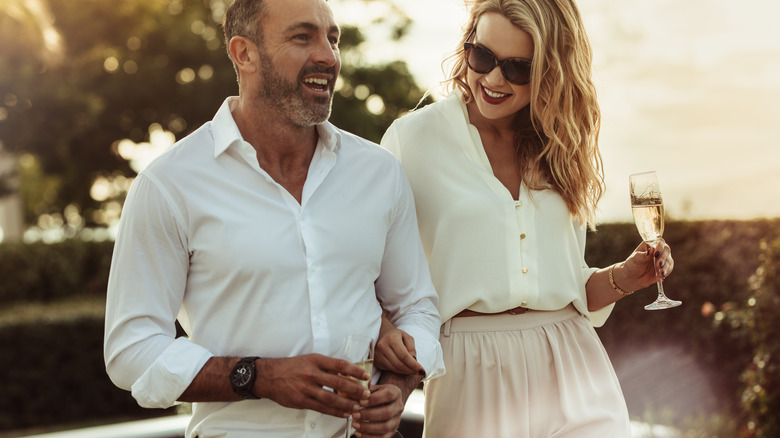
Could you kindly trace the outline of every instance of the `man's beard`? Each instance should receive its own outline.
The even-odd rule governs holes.
[[[323,73],[330,74],[335,78],[335,68],[313,65],[304,67],[300,72],[295,82],[288,82],[281,76],[269,57],[261,52],[260,59],[262,87],[259,94],[266,104],[282,113],[288,121],[295,126],[304,128],[320,124],[328,120],[331,112],[334,85],[334,81],[329,81],[329,89],[330,93],[328,97],[315,97],[308,100],[303,99],[302,81],[305,76],[312,73]]]

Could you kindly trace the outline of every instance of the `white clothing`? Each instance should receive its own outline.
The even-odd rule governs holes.
[[[411,191],[396,159],[378,146],[325,123],[317,127],[319,139],[299,203],[258,165],[255,148],[243,140],[231,113],[238,99],[228,97],[213,118],[149,165],[135,180],[124,207],[110,273],[106,317],[105,358],[109,376],[121,388],[130,389],[141,406],[162,408],[172,406],[211,356],[282,358],[314,353],[335,356],[345,334],[362,333],[378,337],[382,311],[377,298],[389,312],[394,324],[414,337],[418,359],[431,379],[444,373],[438,337],[440,323],[436,298],[420,243]],[[269,400],[252,400],[233,403],[197,403],[186,436],[330,437],[344,427],[345,419],[282,407]],[[190,338],[174,339],[177,318]]]
[[[381,144],[400,159],[413,190],[421,235],[432,278],[440,299],[439,309],[443,322],[465,309],[486,313],[496,313],[519,306],[539,310],[558,310],[571,303],[596,326],[602,326],[615,304],[591,313],[587,308],[584,284],[598,268],[589,268],[584,259],[586,230],[569,212],[562,197],[551,189],[530,191],[524,184],[520,188],[519,199],[515,200],[505,186],[495,177],[476,128],[470,124],[466,108],[459,92],[453,92],[446,99],[427,106],[395,121],[384,135]]]
[[[555,311],[532,311],[519,315],[503,314],[499,315],[453,318],[443,326],[440,338],[448,374],[425,384],[425,438],[471,438],[476,437],[515,438],[626,438],[631,434],[629,417],[621,389],[606,352],[589,322],[570,305],[563,309]]]

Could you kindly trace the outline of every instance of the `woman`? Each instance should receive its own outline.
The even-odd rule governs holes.
[[[626,260],[605,269],[589,268],[584,261],[586,227],[594,227],[596,205],[604,189],[598,140],[600,113],[591,76],[591,51],[578,9],[571,0],[478,0],[471,2],[470,15],[453,61],[448,97],[393,122],[381,143],[401,160],[414,191],[420,230],[438,296],[443,325],[440,336],[448,374],[425,384],[425,434],[426,438],[483,437],[629,437],[630,433],[627,410],[616,375],[592,326],[601,326],[617,300],[666,277],[674,269],[670,250],[664,241],[652,248],[642,242]],[[377,345],[376,366],[409,373],[421,370],[407,350],[414,350],[407,335],[390,327]]]

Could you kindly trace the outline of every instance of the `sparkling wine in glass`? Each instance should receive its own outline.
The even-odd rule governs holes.
[[[366,371],[371,375],[373,371],[373,338],[363,335],[346,335],[343,340],[343,344],[339,353],[339,357],[356,364]],[[341,375],[359,383],[368,389],[369,385],[369,380],[357,380],[350,376],[347,376]],[[347,420],[345,438],[350,438],[350,426],[351,416]]]
[[[644,242],[653,247],[657,244],[663,234],[664,228],[664,207],[660,188],[655,171],[641,173],[630,175],[629,180],[632,212],[638,231]],[[665,296],[662,281],[657,282],[658,296],[654,302],[643,307],[647,310],[660,310],[680,306],[682,301],[671,300]]]

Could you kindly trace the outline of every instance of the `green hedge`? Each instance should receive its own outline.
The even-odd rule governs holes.
[[[3,353],[0,357],[0,374],[3,383],[0,395],[0,431],[69,424],[108,421],[115,418],[138,418],[159,415],[165,412],[145,410],[139,407],[129,393],[115,387],[110,381],[104,369],[102,350],[103,317],[86,310],[80,317],[75,311],[71,318],[27,320],[17,324],[0,324],[0,343]]]
[[[43,243],[25,244],[20,243],[8,244],[0,244],[0,306],[18,302],[41,301],[50,301],[78,295],[104,296],[106,288],[113,242],[87,242],[76,240],[70,240],[60,243],[48,245]]]
[[[753,391],[758,381],[763,388],[777,388],[777,367],[753,368],[755,354],[769,351],[776,363],[780,340],[769,334],[759,338],[747,325],[751,317],[748,300],[762,290],[766,300],[778,296],[776,274],[777,253],[767,254],[768,242],[780,241],[780,220],[766,221],[671,222],[666,227],[666,238],[674,250],[675,272],[664,284],[669,295],[684,302],[679,308],[649,313],[642,306],[652,301],[656,292],[650,288],[618,302],[608,322],[597,330],[620,375],[632,417],[652,420],[648,415],[674,405],[675,400],[660,400],[656,391],[685,391],[659,379],[643,383],[632,389],[636,376],[629,378],[630,366],[650,359],[657,351],[666,351],[676,362],[688,362],[712,393],[710,399],[686,405],[664,416],[660,421],[682,425],[691,418],[707,418],[711,428],[724,428],[712,418],[721,414],[737,420],[744,431],[747,423],[764,417],[754,411],[777,408],[777,401],[766,395],[753,401],[754,408],[743,401],[748,384]],[[104,370],[102,352],[104,295],[112,244],[73,241],[54,245],[0,245],[0,380],[0,431],[65,423],[110,421],[116,418],[141,417],[168,413],[140,409],[128,393],[113,387]],[[640,241],[632,224],[606,224],[588,236],[587,262],[593,266],[605,266],[624,259]],[[764,326],[775,320],[763,313]],[[723,432],[707,436],[736,436]],[[672,362],[663,362],[658,373]],[[739,436],[770,436],[746,433]],[[757,281],[756,272],[766,273]]]

